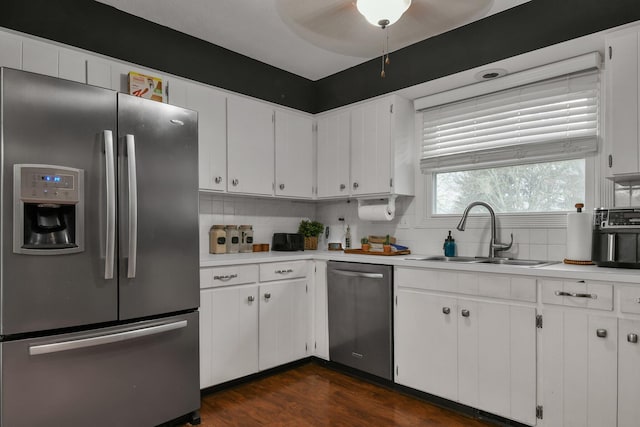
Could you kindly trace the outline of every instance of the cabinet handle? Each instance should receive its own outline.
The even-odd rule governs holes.
[[[340,184],[339,188],[341,192],[342,191],[345,190],[346,186],[345,184]]]
[[[596,332],[597,337],[602,338],[606,338],[607,336],[607,330],[605,329],[597,329]]]
[[[251,295],[252,296],[248,296],[247,300],[249,301],[247,302],[254,302],[255,298],[255,297]]]
[[[265,300],[269,300],[271,298],[271,294],[270,293],[266,293],[264,294]]]
[[[286,274],[291,273],[295,270],[291,269],[286,269],[288,270],[275,270],[275,273],[278,274]]]
[[[359,186],[360,185],[356,182],[354,182],[353,185],[353,189],[357,189]]]
[[[583,293],[579,293],[560,291],[555,291],[555,295],[558,296],[566,296],[580,298],[584,298],[597,299],[597,294]]]
[[[280,190],[284,190],[285,186],[285,184],[280,184],[279,187]]]
[[[450,314],[450,310],[451,311],[449,307],[443,307],[442,309],[442,313],[447,315]]]
[[[220,176],[216,177],[215,177],[214,181],[216,184],[220,184],[222,181],[222,177]]]
[[[470,311],[466,309],[462,309],[464,310],[461,310],[461,313],[462,317],[470,317]]]
[[[640,298],[636,298],[635,302],[640,304]]]
[[[214,276],[214,280],[227,281],[238,277],[238,274],[230,274],[232,275],[228,275],[220,276],[218,275]]]
[[[232,185],[235,186],[237,186],[239,184],[239,180],[237,179],[233,179],[232,181]]]
[[[608,167],[612,169],[613,159],[612,155],[609,155],[608,158]]]
[[[634,333],[629,333],[627,336],[627,341],[630,343],[637,343],[638,341],[638,335]]]

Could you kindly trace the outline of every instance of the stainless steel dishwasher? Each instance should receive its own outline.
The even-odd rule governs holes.
[[[392,334],[393,266],[333,261],[329,261],[327,271],[329,340],[329,352],[330,360],[389,380],[393,380],[393,338]]]

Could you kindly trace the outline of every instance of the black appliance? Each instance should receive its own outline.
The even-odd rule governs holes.
[[[592,260],[596,265],[604,267],[640,268],[640,207],[630,208],[599,208],[594,210],[594,217],[592,247]]]
[[[297,233],[274,233],[272,240],[272,251],[304,251],[304,235]]]

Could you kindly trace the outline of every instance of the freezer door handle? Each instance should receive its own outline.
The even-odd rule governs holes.
[[[129,213],[128,217],[129,229],[128,268],[127,273],[127,278],[135,278],[136,274],[137,258],[137,200],[137,185],[136,162],[135,140],[134,135],[127,134],[125,138],[126,142],[128,173],[128,189]]]
[[[353,277],[367,278],[374,279],[382,279],[384,274],[380,273],[369,273],[353,271],[339,270],[333,270],[333,273],[344,276]]]
[[[73,340],[48,344],[29,346],[29,353],[31,356],[54,353],[104,345],[145,337],[187,327],[188,323],[186,319],[179,321],[148,327],[94,337]]]
[[[105,279],[113,279],[115,256],[116,217],[116,199],[115,176],[115,167],[114,148],[113,135],[111,130],[104,130],[103,134],[105,153],[106,192],[106,211],[105,264]]]

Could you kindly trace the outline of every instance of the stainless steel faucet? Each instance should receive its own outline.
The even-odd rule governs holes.
[[[513,242],[513,234],[511,234],[511,242],[508,244],[500,243],[496,241],[496,223],[495,212],[491,205],[485,202],[480,201],[476,201],[469,204],[464,211],[461,219],[456,228],[460,231],[464,231],[468,214],[471,209],[476,206],[483,206],[490,212],[491,234],[491,239],[489,245],[489,258],[495,258],[496,252],[510,249]]]

